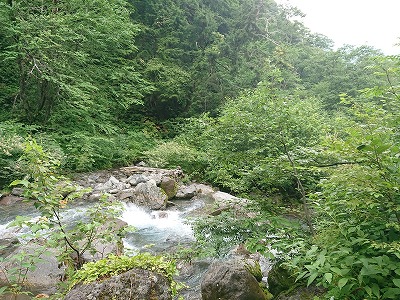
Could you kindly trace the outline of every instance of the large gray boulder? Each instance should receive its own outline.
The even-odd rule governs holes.
[[[18,244],[12,241],[9,248],[13,248],[8,253],[4,253],[4,261],[0,264],[0,268],[4,270],[11,270],[14,268],[21,268],[17,255],[21,255],[21,253],[26,253],[25,256],[32,256],[32,258],[40,258],[38,262],[35,263],[36,268],[27,272],[23,284],[25,286],[32,290],[43,291],[41,292],[52,293],[56,292],[56,287],[64,273],[64,268],[59,268],[59,263],[56,258],[54,250],[48,250],[49,253],[44,253],[44,248],[42,251],[40,241],[34,242],[30,242],[27,244]],[[4,273],[0,271],[0,286],[7,285],[7,279]],[[23,272],[27,269],[22,268]]]
[[[119,275],[108,278],[99,282],[94,282],[87,284],[80,284],[76,286],[66,295],[65,300],[89,299],[92,300],[104,300],[108,299],[119,300],[124,300],[128,299],[133,300],[149,300],[153,299],[162,300],[168,300],[172,299],[170,288],[170,283],[167,278],[157,273],[141,269],[133,269]]]
[[[144,206],[154,210],[165,209],[167,204],[168,197],[166,193],[162,189],[157,186],[156,181],[152,179],[146,182],[140,183],[135,187],[133,193],[135,194],[129,199],[133,202],[138,205]]]
[[[194,183],[189,184],[191,185],[182,185],[179,187],[175,197],[181,199],[189,199],[193,197],[198,195],[202,195],[207,196],[212,194],[215,192],[212,187],[209,186],[204,184]]]
[[[32,290],[48,293],[52,293],[56,292],[57,284],[64,278],[66,266],[58,261],[57,257],[63,249],[48,249],[44,240],[37,239],[21,243],[16,238],[0,239],[0,257],[5,257],[4,261],[0,262],[0,269],[9,270],[15,268],[20,268],[21,263],[18,258],[21,255],[26,257],[26,261],[30,257],[35,260],[38,258],[38,260],[35,264],[35,268],[27,272],[23,285]],[[103,258],[110,254],[120,255],[123,250],[122,238],[120,233],[127,225],[127,223],[118,219],[108,220],[107,224],[97,229],[97,238],[93,240],[91,245],[96,253],[85,252],[82,258],[83,262],[91,261],[95,261]],[[100,238],[106,231],[110,231],[113,236],[111,241],[107,242],[104,238]],[[8,284],[4,272],[0,272],[0,286]],[[25,273],[25,267],[21,269]]]
[[[213,262],[205,274],[201,285],[202,299],[205,300],[267,300],[267,296],[259,284],[257,280],[246,267],[245,263],[242,263],[236,260],[232,260],[224,262]]]

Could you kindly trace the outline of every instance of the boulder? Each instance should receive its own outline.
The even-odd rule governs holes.
[[[12,195],[17,196],[22,196],[24,192],[24,189],[23,188],[15,187],[14,187],[11,192]]]
[[[133,269],[131,270],[116,276],[111,277],[100,282],[96,281],[88,284],[80,284],[76,286],[65,296],[65,300],[85,299],[98,300],[108,299],[121,300],[129,299],[134,300],[152,299],[163,300],[171,300],[172,298],[170,291],[170,283],[167,278],[157,273],[141,269]]]
[[[24,199],[18,196],[10,195],[6,195],[8,196],[3,196],[0,200],[0,205],[8,206],[13,205],[17,203],[22,201]]]
[[[218,191],[214,193],[213,192],[212,197],[218,205],[226,205],[239,203],[245,199],[238,198],[230,194],[225,192]]]
[[[103,192],[108,190],[112,188],[113,186],[112,182],[108,181],[104,183],[99,183],[94,187],[94,191],[103,191]]]
[[[176,195],[178,188],[177,182],[173,178],[169,177],[163,177],[161,180],[160,186],[166,194],[168,197],[168,199],[171,199]]]
[[[214,193],[215,191],[210,186],[203,184],[193,183],[189,185],[184,185],[179,187],[175,197],[177,198],[184,199],[189,199],[195,196],[200,194],[205,195],[210,195]]]
[[[99,238],[94,240],[91,245],[96,252],[91,254],[89,251],[84,252],[83,259],[85,262],[92,261],[96,261],[105,258],[108,254],[121,255],[123,252],[123,247],[122,236],[121,232],[128,226],[128,223],[122,220],[118,219],[112,219],[98,229],[97,234]],[[109,231],[112,235],[111,241],[106,241],[108,240],[106,236],[103,236]]]
[[[19,240],[16,238],[6,238],[0,240],[0,257],[6,257],[12,253],[19,245]]]
[[[14,251],[7,256],[4,256],[5,258],[4,262],[0,263],[0,268],[9,270],[14,267],[19,268],[20,262],[16,256],[20,255],[22,253],[27,253],[24,255],[33,255],[34,258],[40,257],[40,261],[35,264],[35,270],[29,271],[26,274],[26,278],[23,284],[31,290],[41,291],[48,293],[52,293],[56,292],[56,287],[64,273],[64,269],[59,267],[59,263],[56,258],[53,250],[49,251],[45,254],[43,250],[40,250],[40,242],[36,243],[30,242],[27,244],[19,245],[15,248],[13,245]],[[0,272],[0,286],[7,284],[7,280],[2,272]]]
[[[126,181],[132,186],[136,186],[137,184],[146,182],[150,179],[146,176],[141,174],[133,174],[135,175],[131,175]]]
[[[64,276],[65,270],[65,266],[58,261],[56,257],[61,249],[42,249],[46,242],[37,239],[24,243],[20,242],[15,238],[10,239],[4,239],[0,240],[0,256],[6,258],[0,264],[0,269],[10,269],[14,267],[19,268],[20,262],[16,257],[22,253],[26,253],[25,256],[41,257],[39,261],[35,265],[37,269],[27,272],[26,279],[24,283],[30,290],[51,293],[56,292],[57,285]],[[123,246],[121,232],[128,224],[120,219],[114,219],[98,229],[99,237],[107,229],[112,232],[113,237],[110,242],[105,242],[105,240],[100,238],[93,241],[91,246],[95,248],[96,253],[90,253],[87,250],[83,256],[83,261],[94,261],[105,257],[111,253],[119,255],[123,252]],[[3,272],[0,272],[0,287],[8,282]]]
[[[134,192],[134,196],[128,199],[138,205],[144,206],[154,210],[165,209],[167,203],[168,197],[165,192],[162,191],[157,185],[155,181],[152,179],[144,183],[140,183],[135,187]]]
[[[119,192],[116,196],[117,199],[123,201],[121,200],[128,201],[132,201],[133,203],[133,199],[130,198],[133,198],[135,196],[135,192],[133,188],[129,189],[126,189]]]
[[[276,297],[273,299],[282,300],[307,300],[320,299],[324,298],[323,295],[327,292],[323,288],[314,286],[315,285],[311,285],[308,287],[297,287],[293,289],[293,286],[290,291],[284,292],[280,294]]]
[[[225,207],[221,207],[209,213],[212,216],[217,216],[221,214],[221,213],[225,211],[228,211],[233,207],[229,206],[223,206]]]
[[[215,262],[211,264],[204,276],[201,285],[202,300],[229,300],[233,299],[238,300],[267,300],[269,298],[264,292],[256,278],[251,273],[245,263],[235,260],[229,260],[231,261],[219,262]]]
[[[101,193],[93,193],[89,195],[88,200],[89,201],[94,201],[92,202],[100,200],[100,198],[101,198],[103,194]]]
[[[121,182],[116,178],[114,176],[110,176],[109,180],[106,182],[97,184],[94,188],[95,191],[101,191],[106,192],[115,189],[121,190],[125,188],[126,188],[126,183],[122,182]]]
[[[287,291],[292,289],[293,285],[294,287],[296,283],[295,281],[295,277],[285,268],[278,263],[272,267],[272,268],[268,274],[268,281],[267,279],[269,289],[272,294],[276,296],[283,292]]]

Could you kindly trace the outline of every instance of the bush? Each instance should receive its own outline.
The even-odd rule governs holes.
[[[78,131],[63,135],[54,136],[61,146],[66,156],[62,166],[67,169],[80,172],[94,170],[111,168],[117,166],[127,165],[144,159],[144,152],[152,147],[155,143],[155,138],[151,135],[139,130],[132,129],[124,133],[117,133],[108,135],[104,134]]]
[[[146,153],[150,164],[156,167],[170,167],[172,168],[181,167],[184,171],[193,175],[202,174],[207,166],[208,162],[207,158],[206,153],[199,151],[192,147],[181,144],[175,141],[170,141],[161,144]]]
[[[27,126],[19,123],[8,121],[10,122],[1,122],[0,125],[0,189],[5,188],[10,182],[23,175],[23,171],[19,167],[17,162],[23,152],[24,144],[25,139],[27,135],[36,129],[36,128],[32,126]]]

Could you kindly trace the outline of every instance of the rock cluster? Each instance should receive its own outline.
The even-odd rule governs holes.
[[[196,183],[183,184],[181,180],[183,176],[181,169],[171,170],[159,169],[140,166],[132,166],[113,170],[102,171],[86,174],[78,174],[74,180],[78,186],[91,188],[91,192],[85,195],[83,201],[97,201],[103,194],[107,194],[110,201],[116,200],[135,203],[153,210],[161,210],[157,212],[159,218],[168,218],[168,214],[163,211],[172,199],[188,199],[197,198],[206,199],[217,205],[217,210],[213,205],[213,211],[204,212],[210,215],[218,215],[225,210],[240,209],[245,199],[241,199],[226,193],[216,191],[208,185]],[[65,299],[171,299],[168,281],[160,275],[144,270],[132,270],[122,274],[109,278],[100,282],[95,282],[88,285],[80,285],[73,289]],[[207,272],[202,283],[201,287],[204,300],[219,299],[267,299],[254,275],[242,264],[231,261],[227,263],[213,264]],[[59,269],[56,261],[51,260],[46,264],[41,266],[34,272],[28,274],[28,282],[42,291],[55,292],[48,287],[54,287],[64,271]],[[105,244],[94,240],[96,249],[100,255],[84,257],[85,261],[97,260],[108,253],[117,253],[121,251],[115,243]],[[15,190],[8,198],[3,197],[0,204],[11,205],[21,200],[22,190]],[[7,256],[18,251],[19,245],[13,239],[4,241],[7,252]],[[118,231],[127,224],[119,220],[114,220],[115,226],[116,239],[119,239]],[[36,277],[40,282],[35,281]]]
[[[133,166],[119,169],[114,171],[98,172],[80,176],[76,181],[79,185],[92,188],[92,192],[86,197],[90,200],[97,200],[105,193],[109,194],[111,200],[116,199],[122,201],[135,203],[136,205],[145,206],[153,210],[164,209],[166,208],[168,200],[176,196],[178,189],[178,183],[182,173],[181,169],[171,170],[160,169],[145,167]]]

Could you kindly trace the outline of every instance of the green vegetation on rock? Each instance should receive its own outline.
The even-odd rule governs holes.
[[[165,260],[162,256],[155,256],[148,253],[140,253],[132,257],[124,256],[119,256],[111,255],[104,259],[99,260],[95,262],[90,262],[83,265],[81,269],[74,274],[70,281],[70,288],[79,283],[83,283],[83,284],[105,279],[115,275],[118,275],[132,269],[138,268],[147,270],[158,273],[166,277],[171,283],[171,291],[174,297],[182,286],[172,278],[177,274],[175,262],[169,260]]]

